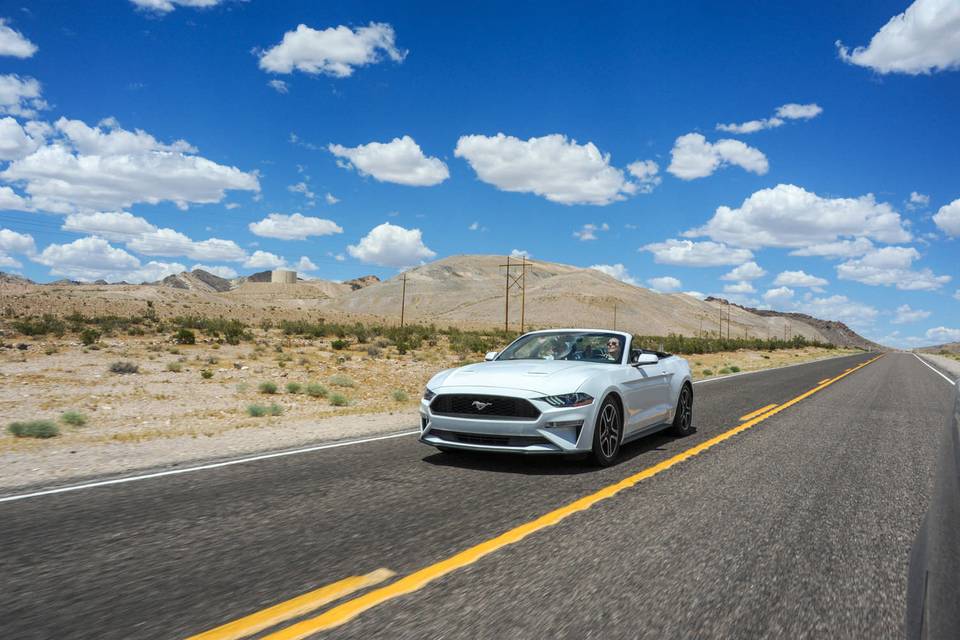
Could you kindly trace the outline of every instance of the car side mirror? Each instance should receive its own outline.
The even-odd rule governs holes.
[[[485,356],[485,361],[491,361],[495,359],[498,355],[500,353],[496,351],[490,351],[492,352],[487,352]]]
[[[640,366],[644,365],[655,364],[659,361],[659,357],[655,354],[651,353],[639,353],[636,357],[632,363],[635,366]]]

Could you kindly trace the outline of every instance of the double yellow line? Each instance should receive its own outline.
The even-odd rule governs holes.
[[[558,523],[574,514],[588,509],[599,502],[679,464],[743,432],[879,359],[882,354],[831,378],[821,381],[817,386],[779,405],[770,405],[743,417],[745,422],[670,458],[531,521],[392,582],[337,605],[315,617],[304,620],[266,636],[262,640],[299,640],[315,633],[342,625],[364,612],[388,601],[416,591],[443,576],[474,563],[498,550],[522,540],[531,534]],[[267,616],[262,615],[288,604],[283,603],[231,624],[234,631],[242,630],[247,619],[262,625]],[[201,634],[187,640],[218,640],[226,637]],[[235,635],[229,638],[239,638],[267,628],[262,626],[256,629],[239,636]]]

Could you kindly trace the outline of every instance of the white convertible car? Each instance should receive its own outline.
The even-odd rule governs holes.
[[[693,386],[687,361],[671,354],[632,348],[631,334],[605,330],[565,329],[529,332],[518,338],[502,351],[488,353],[485,362],[439,372],[428,383],[421,402],[421,441],[444,451],[456,449],[537,454],[568,454],[589,453],[600,466],[613,463],[623,443],[668,428],[681,437],[692,433]]]

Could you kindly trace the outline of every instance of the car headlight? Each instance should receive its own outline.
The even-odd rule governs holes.
[[[428,402],[432,400],[437,394],[428,388],[425,388],[425,390],[423,396],[423,400]]]
[[[589,405],[593,402],[594,398],[586,393],[579,392],[574,393],[550,396],[539,398],[543,401],[555,407],[576,407]]]

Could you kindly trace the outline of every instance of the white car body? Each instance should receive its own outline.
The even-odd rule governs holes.
[[[625,345],[619,361],[601,363],[562,359],[497,360],[501,351],[492,360],[438,372],[429,382],[421,406],[421,442],[441,448],[534,454],[572,454],[592,451],[599,409],[608,397],[616,399],[622,408],[622,443],[672,426],[681,391],[687,385],[692,402],[691,376],[687,360],[668,354],[651,357],[647,350],[648,364],[629,364],[638,354],[631,349],[632,334],[605,330],[569,329],[533,332],[522,336],[568,332],[585,332],[619,336]],[[578,392],[588,394],[594,400],[585,406],[557,407],[542,398]],[[508,415],[486,415],[491,411]]]

